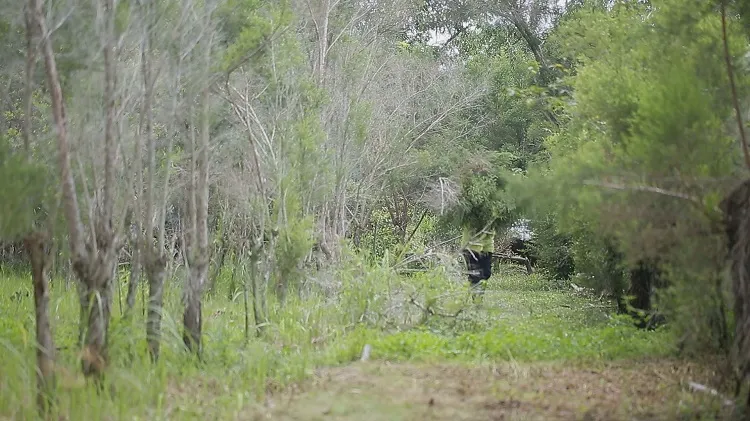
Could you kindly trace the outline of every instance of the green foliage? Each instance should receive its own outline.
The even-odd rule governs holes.
[[[604,237],[583,228],[577,232],[574,238],[572,250],[576,270],[579,274],[574,280],[583,286],[592,288],[598,292],[607,292],[618,302],[624,295],[628,282],[628,272],[626,262],[611,238]]]
[[[547,215],[546,217],[532,221],[531,228],[534,233],[534,241],[531,247],[537,258],[537,268],[545,272],[554,279],[563,280],[570,279],[575,270],[571,236],[559,230],[553,215]]]
[[[267,393],[310,376],[316,367],[346,364],[358,360],[365,344],[372,345],[372,359],[394,361],[438,361],[455,360],[477,363],[488,361],[586,361],[673,355],[673,334],[667,330],[648,332],[635,329],[628,320],[607,317],[608,306],[589,298],[558,290],[548,291],[544,277],[511,274],[509,268],[502,267],[490,285],[483,305],[468,305],[467,287],[440,268],[413,278],[399,277],[389,266],[371,265],[353,256],[332,274],[339,286],[312,285],[304,295],[290,296],[284,305],[270,301],[269,321],[261,336],[244,343],[242,299],[228,299],[224,293],[211,296],[204,304],[205,351],[200,364],[185,358],[180,337],[181,289],[178,282],[166,283],[162,358],[153,364],[145,351],[143,302],[139,301],[132,318],[123,318],[118,301],[124,295],[116,292],[110,336],[111,363],[105,385],[115,387],[117,394],[96,394],[95,385],[88,385],[78,373],[77,328],[77,299],[75,290],[58,281],[53,282],[50,307],[58,353],[58,413],[75,419],[98,418],[105,413],[113,419],[168,416],[179,408],[180,418],[235,418]],[[0,284],[0,346],[5,356],[0,362],[0,417],[27,418],[35,416],[33,393],[35,385],[32,297],[14,292],[28,289],[29,278],[4,278]],[[464,309],[456,318],[427,315],[407,301],[409,296],[438,312],[452,313]]]
[[[500,153],[491,155],[487,160],[479,160],[469,163],[465,168],[462,175],[458,203],[447,212],[444,217],[446,221],[458,226],[468,226],[478,231],[488,226],[492,229],[506,228],[512,221],[515,214],[516,207],[514,199],[504,191],[512,174],[508,169],[513,155]]]
[[[3,187],[0,191],[0,237],[11,240],[17,239],[32,230],[37,217],[35,213],[41,211],[41,207],[44,203],[49,188],[46,168],[37,162],[29,161],[25,154],[14,151],[5,137],[0,137],[0,177],[3,181]]]
[[[287,5],[283,2],[270,9],[268,2],[257,0],[229,0],[222,3],[216,12],[218,20],[223,23],[221,28],[227,44],[221,62],[221,70],[231,72],[251,58],[255,59],[267,47],[266,42],[273,35],[273,31],[287,24],[290,18]]]
[[[377,260],[383,259],[387,253],[394,255],[399,244],[400,240],[392,226],[391,218],[386,209],[381,208],[373,211],[370,217],[369,226],[360,239],[360,247],[366,251],[366,254]]]
[[[276,236],[275,248],[274,252],[276,273],[276,283],[285,293],[287,289],[298,287],[304,275],[302,265],[303,261],[310,251],[314,243],[313,229],[313,220],[311,216],[304,216],[301,211],[301,205],[298,195],[291,194],[287,188],[283,188],[280,202],[275,203],[272,209],[274,215],[272,231],[277,231],[271,234]]]
[[[658,302],[665,315],[673,326],[674,331],[681,333],[679,345],[685,354],[694,356],[704,354],[708,351],[719,353],[724,353],[731,349],[732,341],[734,337],[734,325],[730,302],[732,295],[730,291],[730,283],[728,279],[715,271],[706,271],[699,273],[678,268],[667,268],[669,279],[675,279],[679,281],[659,291],[657,295]]]
[[[565,18],[552,37],[554,43],[578,64],[567,82],[574,88],[573,99],[564,110],[571,121],[561,131],[545,141],[550,154],[549,165],[531,178],[542,208],[557,215],[558,230],[573,235],[572,251],[579,283],[617,295],[628,287],[629,266],[641,258],[658,258],[662,266],[681,269],[667,274],[671,287],[659,309],[671,308],[676,325],[690,335],[715,329],[699,347],[715,340],[722,299],[713,299],[700,311],[687,311],[688,297],[720,296],[699,279],[711,279],[720,269],[722,232],[715,227],[716,211],[709,205],[724,196],[727,186],[711,181],[734,174],[739,163],[736,142],[726,128],[732,104],[723,53],[721,21],[717,11],[702,2],[664,0],[647,4],[614,4],[611,8],[582,7]],[[747,40],[740,35],[734,22],[729,23],[730,52],[736,57],[747,50]],[[739,95],[746,96],[749,79],[743,74],[738,76]],[[649,189],[666,193],[645,193]]]
[[[470,48],[468,53],[472,58],[467,65],[471,76],[479,78],[487,78],[490,86],[489,94],[481,100],[482,109],[492,117],[480,134],[479,142],[494,150],[503,151],[514,155],[510,167],[525,170],[530,162],[534,161],[543,147],[543,142],[554,127],[546,115],[544,102],[539,100],[545,89],[534,85],[535,67],[536,63],[531,55],[525,52],[516,44],[511,44],[506,42],[495,48],[491,48],[486,54],[473,55]],[[479,36],[488,36],[481,32]]]

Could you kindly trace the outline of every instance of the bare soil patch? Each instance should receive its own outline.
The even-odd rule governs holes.
[[[641,420],[714,419],[728,415],[730,410],[722,405],[722,399],[707,394],[691,392],[687,387],[688,380],[721,389],[721,376],[713,368],[717,364],[672,360],[653,361],[626,361],[589,365],[565,363],[505,364],[478,366],[456,364],[411,364],[367,363],[337,368],[319,369],[310,381],[270,396],[263,408],[255,408],[250,418],[288,420],[537,420]]]

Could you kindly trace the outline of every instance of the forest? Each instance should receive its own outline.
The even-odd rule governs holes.
[[[750,70],[750,0],[0,0],[0,379],[0,420],[590,420],[750,420]]]

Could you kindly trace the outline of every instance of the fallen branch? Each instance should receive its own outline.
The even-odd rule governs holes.
[[[425,313],[430,315],[451,318],[455,318],[459,316],[463,312],[463,308],[459,309],[455,314],[444,313],[436,311],[430,307],[426,307],[417,301],[414,297],[410,297],[409,302],[414,305]]]
[[[530,263],[529,259],[522,257],[518,256],[514,256],[509,254],[493,253],[492,257],[497,260],[502,260],[509,261],[513,263],[520,264],[524,265],[529,275],[533,273],[533,268]]]
[[[735,402],[727,398],[715,389],[706,386],[701,384],[690,381],[688,384],[690,391],[695,392],[700,392],[709,394],[718,397],[722,398],[724,405],[729,406],[734,406]]]

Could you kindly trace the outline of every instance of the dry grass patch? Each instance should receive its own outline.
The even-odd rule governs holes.
[[[239,415],[238,420],[249,418],[287,420],[541,420],[629,420],[714,419],[729,415],[730,410],[722,409],[721,399],[709,395],[690,392],[685,385],[690,380],[721,389],[721,376],[713,368],[717,364],[674,360],[653,360],[649,361],[624,361],[587,366],[556,363],[517,364],[507,363],[477,367],[459,364],[441,364],[437,365],[372,363],[318,370],[313,379],[284,392],[271,396],[263,408],[255,407]]]

